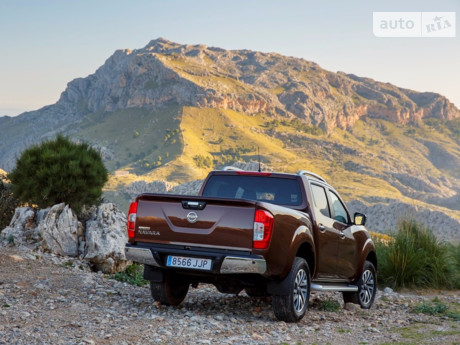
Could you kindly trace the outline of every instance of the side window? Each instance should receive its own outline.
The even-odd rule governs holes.
[[[332,207],[334,211],[334,219],[340,222],[347,224],[349,223],[349,217],[346,210],[344,206],[338,197],[334,192],[330,191],[329,190],[329,195],[331,199],[332,205]]]
[[[317,185],[311,184],[311,187],[314,201],[315,207],[320,213],[327,217],[331,217],[329,208],[327,200],[326,193],[325,189],[322,187]]]

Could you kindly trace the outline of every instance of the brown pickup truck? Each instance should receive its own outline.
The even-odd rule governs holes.
[[[295,322],[301,319],[307,310],[310,290],[342,292],[345,302],[357,303],[363,308],[371,308],[377,289],[376,280],[377,257],[375,247],[365,226],[366,216],[356,212],[353,219],[339,195],[322,177],[307,171],[300,171],[296,174],[240,171],[231,168],[221,171],[212,171],[205,180],[198,196],[142,194],[130,205],[127,224],[129,243],[125,244],[127,259],[144,264],[144,278],[150,281],[151,293],[154,299],[166,305],[178,305],[184,300],[190,286],[195,287],[200,283],[213,283],[220,292],[238,294],[243,288],[250,297],[272,295],[274,314],[280,321]]]

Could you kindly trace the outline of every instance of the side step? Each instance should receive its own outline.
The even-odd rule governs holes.
[[[311,290],[320,291],[322,292],[331,291],[354,292],[358,291],[358,286],[353,285],[349,285],[341,284],[343,285],[338,284],[334,285],[335,284],[322,284],[312,283],[311,286]]]

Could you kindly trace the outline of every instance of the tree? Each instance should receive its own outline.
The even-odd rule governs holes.
[[[108,178],[108,173],[102,161],[100,154],[86,143],[73,143],[68,138],[58,135],[55,140],[48,141],[32,146],[25,150],[16,162],[16,168],[7,176],[11,182],[14,194],[21,202],[34,204],[41,208],[45,208],[63,202],[70,205],[76,212],[80,211],[83,205],[91,205],[100,202],[103,187]]]

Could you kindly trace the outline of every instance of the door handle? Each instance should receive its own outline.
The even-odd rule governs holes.
[[[321,232],[323,232],[327,229],[326,228],[323,224],[319,223],[321,224],[318,224],[318,227]]]

